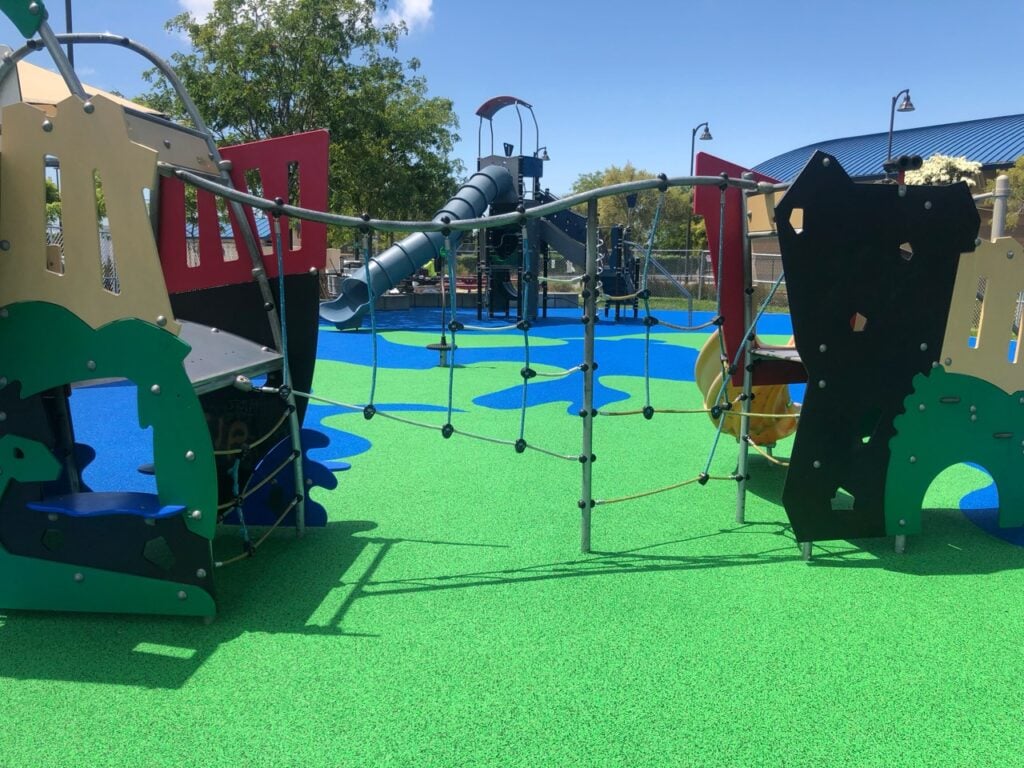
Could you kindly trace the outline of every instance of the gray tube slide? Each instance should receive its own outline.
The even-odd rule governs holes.
[[[325,321],[333,324],[340,330],[359,327],[362,318],[369,309],[369,296],[380,296],[414,273],[429,261],[437,257],[445,243],[445,236],[439,232],[413,234],[370,259],[368,288],[366,271],[362,270],[344,280],[337,298],[320,304],[320,317]],[[452,220],[479,218],[492,202],[514,203],[517,199],[513,178],[506,168],[495,165],[486,167],[472,176],[434,217],[432,221],[441,221],[445,215]],[[461,240],[462,232],[452,230],[450,237],[453,251]]]

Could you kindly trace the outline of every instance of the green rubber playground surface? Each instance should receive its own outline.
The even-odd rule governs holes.
[[[736,482],[715,481],[594,509],[592,555],[579,550],[580,447],[579,378],[530,380],[530,405],[520,420],[522,348],[497,334],[460,345],[451,393],[455,429],[514,442],[522,428],[528,443],[569,459],[439,432],[323,405],[311,405],[306,423],[331,435],[333,456],[352,463],[334,491],[312,494],[328,511],[329,524],[297,540],[292,532],[276,531],[254,557],[218,572],[220,616],[209,626],[192,619],[0,611],[0,767],[47,766],[504,766],[1021,766],[1024,681],[1024,547],[985,532],[960,506],[992,484],[986,473],[964,465],[943,472],[928,491],[921,535],[911,538],[906,555],[893,554],[892,540],[842,541],[816,547],[812,561],[802,561],[779,501],[785,470],[754,454],[746,524],[735,523]],[[595,422],[594,498],[631,496],[691,479],[705,468],[716,431],[707,416],[657,414],[653,417],[598,417]],[[375,401],[382,412],[439,427],[446,419],[450,376],[421,345],[436,340],[427,324],[381,335]],[[599,324],[600,407],[622,411],[647,403],[641,323]],[[372,379],[370,334],[323,331],[314,389],[318,395],[348,403],[366,403]],[[657,408],[699,408],[691,370],[702,337],[657,332],[650,343],[650,400]],[[538,328],[533,368],[552,373],[571,361],[583,328],[569,319]],[[726,476],[735,468],[735,440],[724,435],[708,470]],[[239,552],[238,534],[226,527],[214,546],[224,558]]]

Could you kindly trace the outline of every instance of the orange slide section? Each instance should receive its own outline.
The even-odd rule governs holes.
[[[766,416],[751,416],[748,433],[755,444],[761,446],[772,445],[793,433],[797,427],[799,408],[791,401],[787,385],[753,386],[753,412],[760,414],[771,414]],[[695,367],[695,380],[704,398],[704,407],[709,409],[718,403],[722,385],[723,366],[721,362],[721,349],[717,330],[710,335],[699,353]],[[740,421],[739,409],[735,408],[719,417],[726,419],[723,431],[738,438]],[[728,402],[736,403],[743,390],[739,387],[729,385],[725,397]],[[712,422],[718,425],[718,419],[711,415]]]

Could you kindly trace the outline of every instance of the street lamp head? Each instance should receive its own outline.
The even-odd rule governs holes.
[[[916,110],[911,100],[909,90],[904,97],[903,101],[900,104],[897,109],[897,111],[902,112],[910,112]]]
[[[698,138],[703,141],[712,140],[712,136],[706,123],[704,129],[702,133]]]

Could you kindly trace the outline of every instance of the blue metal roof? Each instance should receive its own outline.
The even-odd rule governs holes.
[[[941,125],[893,131],[893,155],[919,155],[924,158],[937,154],[964,156],[973,161],[982,162],[983,171],[1010,166],[1019,156],[1024,155],[1024,113]],[[797,176],[813,153],[819,149],[836,157],[851,178],[879,178],[883,176],[882,163],[886,159],[888,132],[828,140],[789,151],[758,164],[754,170],[782,181],[790,181]]]

